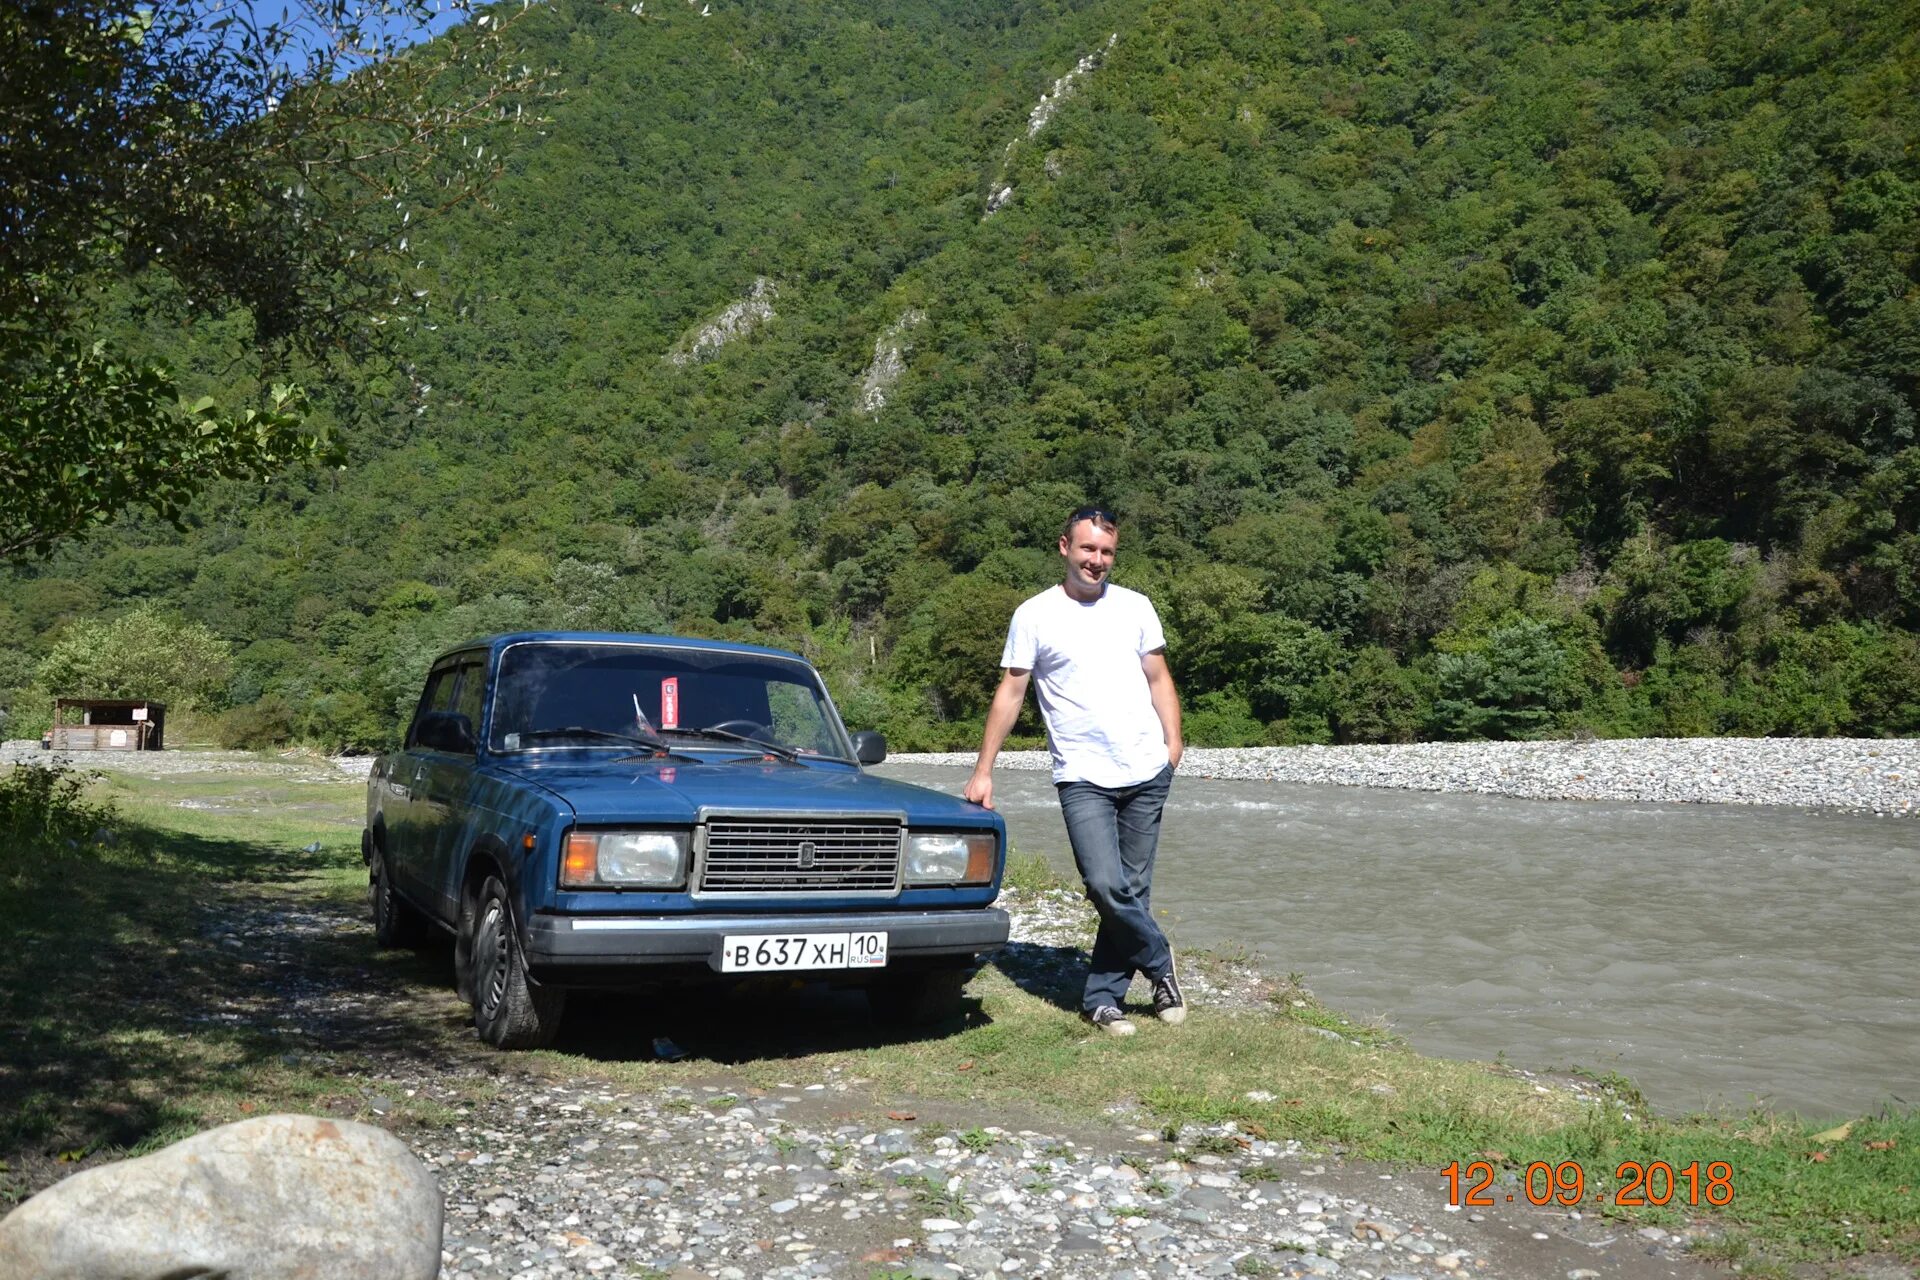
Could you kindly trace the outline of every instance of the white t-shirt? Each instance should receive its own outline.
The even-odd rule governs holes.
[[[1170,762],[1163,729],[1153,706],[1141,659],[1166,644],[1153,604],[1142,594],[1109,582],[1098,600],[1079,603],[1057,585],[1023,602],[1012,617],[1001,666],[1030,671],[1047,728],[1055,782],[1085,781],[1108,787],[1130,786],[1152,778]]]

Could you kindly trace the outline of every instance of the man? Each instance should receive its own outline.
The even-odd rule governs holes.
[[[1058,544],[1066,568],[1063,583],[1023,602],[1013,616],[1002,658],[1003,674],[988,712],[979,757],[962,795],[970,801],[992,808],[992,765],[1018,714],[1033,677],[1053,757],[1053,772],[1077,865],[1100,921],[1082,1001],[1082,1017],[1113,1035],[1135,1034],[1120,1005],[1136,970],[1153,981],[1153,1011],[1165,1023],[1183,1022],[1186,1011],[1168,942],[1150,914],[1150,887],[1160,821],[1174,770],[1183,752],[1178,697],[1165,658],[1164,634],[1148,597],[1108,581],[1117,545],[1117,523],[1110,511],[1088,506],[1071,513]]]

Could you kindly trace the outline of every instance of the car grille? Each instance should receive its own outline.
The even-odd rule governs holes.
[[[898,823],[712,818],[706,822],[706,844],[699,889],[709,893],[815,893],[893,891],[897,885],[902,829]]]

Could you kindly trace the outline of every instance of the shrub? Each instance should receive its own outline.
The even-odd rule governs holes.
[[[215,725],[215,739],[221,747],[232,749],[259,750],[283,745],[292,740],[295,731],[294,712],[284,699],[274,695],[269,695],[252,704],[231,708],[219,717]]]
[[[37,683],[59,696],[106,698],[149,698],[169,704],[170,709],[188,711],[216,706],[225,690],[231,669],[230,645],[205,626],[166,616],[146,605],[109,622],[83,621],[72,626],[38,666]]]
[[[0,775],[0,861],[21,860],[33,852],[59,854],[93,849],[100,831],[114,822],[117,816],[111,804],[90,799],[85,792],[96,774],[79,771],[61,763],[42,765],[29,762]]]
[[[1438,690],[1432,709],[1433,724],[1443,735],[1456,738],[1486,737],[1508,739],[1534,738],[1553,725],[1554,713],[1572,703],[1568,656],[1547,625],[1531,618],[1520,618],[1493,631],[1484,642],[1461,651],[1440,653],[1434,661]]]
[[[1183,715],[1183,737],[1194,745],[1205,747],[1239,747],[1265,745],[1267,739],[1266,726],[1252,713],[1245,699],[1231,692],[1216,691],[1202,694],[1192,700]]]
[[[1331,726],[1336,740],[1344,743],[1413,742],[1430,708],[1415,672],[1401,665],[1390,651],[1376,645],[1361,650],[1347,670],[1334,679]]]

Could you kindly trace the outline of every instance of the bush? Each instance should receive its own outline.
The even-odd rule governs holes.
[[[89,783],[98,775],[61,764],[43,765],[29,763],[0,775],[0,861],[21,860],[33,852],[63,855],[96,847],[99,833],[118,818],[112,804],[90,799],[86,794]]]
[[[284,699],[269,695],[250,705],[231,708],[217,719],[213,733],[220,747],[232,749],[259,750],[284,745],[293,739],[295,729],[294,712]]]
[[[1870,626],[1858,667],[1852,700],[1854,716],[1850,731],[1867,736],[1911,736],[1920,732],[1920,644],[1909,634]]]
[[[1413,742],[1429,712],[1428,699],[1415,672],[1401,665],[1390,651],[1376,645],[1361,650],[1349,667],[1334,680],[1331,726],[1336,741],[1344,743]]]
[[[1493,631],[1484,641],[1460,651],[1439,653],[1434,663],[1438,690],[1431,711],[1434,727],[1446,737],[1516,739],[1535,738],[1553,725],[1555,713],[1573,702],[1568,656],[1547,625],[1531,618],[1520,618]]]
[[[39,664],[37,682],[58,696],[104,698],[152,698],[177,712],[216,707],[225,690],[231,669],[230,646],[205,626],[165,616],[146,605],[109,622],[85,621],[74,624]]]
[[[1204,747],[1240,747],[1266,745],[1267,727],[1252,713],[1245,699],[1234,693],[1216,691],[1202,694],[1192,700],[1183,715],[1183,738],[1192,745]]]

